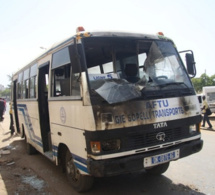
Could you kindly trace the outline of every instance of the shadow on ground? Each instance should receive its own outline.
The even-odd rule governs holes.
[[[143,172],[143,173],[128,174],[114,177],[96,179],[96,181],[94,187],[89,194],[98,194],[102,192],[103,195],[108,194],[118,194],[123,191],[123,194],[137,194],[152,195],[161,194],[182,195],[203,195],[203,193],[199,192],[199,190],[193,186],[188,186],[181,184],[175,184],[168,178],[162,175],[163,176],[151,176]]]

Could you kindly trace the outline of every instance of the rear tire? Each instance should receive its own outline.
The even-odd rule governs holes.
[[[26,147],[27,153],[28,155],[32,155],[37,153],[37,151],[31,144],[26,142]]]
[[[145,170],[147,174],[156,175],[160,175],[164,173],[166,171],[167,171],[168,168],[170,163],[169,162],[167,163],[162,164],[149,168],[148,168]]]
[[[64,164],[64,168],[66,172],[67,178],[69,182],[75,190],[79,192],[83,192],[88,190],[92,187],[94,180],[95,179],[91,176],[81,174],[74,163],[72,156],[69,150],[66,151],[66,152]]]
[[[25,132],[24,125],[22,124],[21,137],[21,138],[25,138]]]
[[[37,153],[37,151],[31,144],[27,142],[27,138],[28,137],[24,136],[26,145],[26,151],[28,155],[32,155]]]

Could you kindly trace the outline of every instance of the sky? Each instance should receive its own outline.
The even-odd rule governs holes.
[[[179,51],[191,49],[194,53],[198,77],[205,73],[209,76],[215,74],[215,70],[213,62],[215,42],[215,1],[213,0],[157,0],[109,0],[105,1],[99,0],[26,0],[0,0],[0,83],[6,87],[9,83],[8,75],[11,75],[30,62],[44,51],[39,47],[48,48],[55,43],[74,35],[78,26],[83,26],[86,31],[127,31],[155,34],[162,32],[174,41]]]

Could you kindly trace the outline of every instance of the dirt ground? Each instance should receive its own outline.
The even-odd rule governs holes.
[[[68,194],[64,192],[70,192],[69,194],[76,194],[67,181],[65,176],[62,172],[60,167],[55,166],[51,161],[47,159],[42,155],[38,154],[30,156],[26,154],[25,141],[16,135],[11,136],[9,128],[9,116],[7,113],[3,122],[0,122],[0,195],[36,195],[41,194],[43,195]]]
[[[24,194],[43,194],[46,190],[45,182],[40,178],[38,178],[34,171],[30,169],[26,166],[28,162],[27,159],[23,159],[22,156],[25,151],[24,143],[16,145],[16,142],[25,142],[15,135],[11,136],[9,129],[9,115],[5,115],[5,120],[0,123],[0,156],[1,154],[0,161],[0,195],[11,194],[17,194],[15,195]]]

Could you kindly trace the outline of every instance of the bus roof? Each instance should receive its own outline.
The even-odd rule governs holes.
[[[49,52],[54,49],[63,45],[68,42],[69,42],[76,37],[80,36],[81,38],[86,37],[124,37],[137,38],[154,39],[159,39],[162,37],[158,35],[148,34],[139,33],[127,32],[123,32],[105,31],[101,31],[91,32],[83,31],[83,32],[75,34],[74,36],[67,38],[62,41],[54,43],[46,52],[43,53]],[[163,38],[171,40],[168,38],[163,36]]]
[[[80,39],[88,37],[115,37],[134,38],[139,39],[137,38],[144,39],[163,39],[172,41],[172,40],[164,36],[157,34],[147,34],[143,33],[127,32],[123,32],[105,31],[101,31],[91,32],[83,31],[81,32],[76,34],[59,42],[54,43],[51,47],[42,53],[37,57],[25,66],[24,66],[18,71],[13,75],[15,75],[22,71],[24,69],[28,66],[30,66],[34,64],[39,60],[51,53],[58,48],[59,48],[65,45],[72,43],[73,39],[76,38],[76,40],[79,36],[79,40]]]

